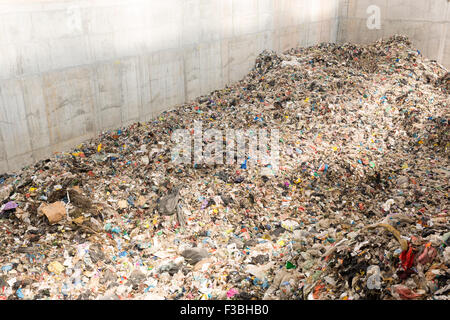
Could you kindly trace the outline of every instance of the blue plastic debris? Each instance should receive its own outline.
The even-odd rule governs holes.
[[[19,299],[23,299],[24,297],[24,295],[20,287],[18,290],[17,288],[16,294]]]
[[[12,265],[10,264],[3,266],[2,269],[3,272],[10,272],[8,271],[12,270]]]

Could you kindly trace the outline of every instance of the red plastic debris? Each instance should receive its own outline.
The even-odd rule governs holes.
[[[409,249],[402,252],[399,257],[401,262],[401,267],[405,270],[407,270],[411,268],[413,264],[415,254],[413,253],[413,249],[410,245]]]

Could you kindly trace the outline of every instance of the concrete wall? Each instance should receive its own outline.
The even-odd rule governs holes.
[[[264,49],[282,50],[296,46],[309,46],[320,42],[337,41],[339,0],[108,0],[85,1],[79,0],[0,0],[0,173],[14,170],[50,155],[54,152],[67,150],[105,129],[117,127],[139,120],[147,120],[164,110],[239,80],[250,70],[257,55]]]
[[[396,33],[407,34],[423,54],[450,67],[450,5],[449,0],[146,0],[0,0],[0,173],[14,170],[50,155],[56,151],[65,151],[106,129],[115,128],[140,120],[147,120],[172,107],[241,79],[251,68],[257,55],[265,48],[280,51],[297,46],[307,46],[323,42],[350,42],[367,43]],[[381,29],[367,29],[367,9],[372,4],[381,8]]]
[[[338,41],[343,42],[369,43],[383,37],[388,37],[396,33],[408,35],[414,46],[415,46],[428,58],[436,60],[450,70],[450,0],[341,0],[340,7],[340,22]],[[381,11],[381,29],[368,30],[366,23],[369,15],[366,11],[370,5],[375,5],[379,7]]]

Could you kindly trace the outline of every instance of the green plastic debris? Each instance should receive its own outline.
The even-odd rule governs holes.
[[[287,261],[286,266],[287,269],[294,269],[297,267],[289,261]]]

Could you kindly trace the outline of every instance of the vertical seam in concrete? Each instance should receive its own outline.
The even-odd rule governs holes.
[[[186,63],[186,52],[183,52],[182,66],[183,70],[183,78],[184,96],[183,100],[186,104],[187,100],[187,86]]]
[[[120,63],[118,65],[118,75],[120,87],[119,86],[120,99],[120,103],[119,101],[120,107],[120,117],[121,115],[120,122],[120,127],[123,127],[124,123],[124,111],[122,107],[124,103],[124,99],[123,82],[123,76],[122,59],[119,59]]]
[[[442,28],[441,34],[440,45],[437,57],[437,61],[441,61],[443,65],[444,62],[443,61],[445,49],[447,45],[446,43],[447,33],[448,31],[446,27],[448,23],[446,23],[445,20],[442,24],[441,28]],[[450,8],[449,1],[447,1],[446,3],[445,18],[448,14],[449,8]]]
[[[92,81],[93,79],[91,86],[93,90],[93,94],[94,96],[93,98],[95,102],[94,109],[95,122],[94,127],[95,125],[95,130],[97,133],[101,132],[102,124],[100,114],[100,106],[101,108],[98,86],[98,64],[93,67],[93,76]]]
[[[144,74],[145,70],[143,67],[144,58],[144,54],[143,54],[139,56],[138,61],[138,65],[136,68],[136,72],[137,90],[139,95],[138,102],[139,100],[138,113],[138,117],[140,121],[144,116],[143,88],[143,84],[139,81],[143,79],[143,72]]]
[[[27,124],[26,126],[26,130],[28,134],[30,146],[30,150],[32,161],[34,161],[34,158],[33,153],[35,150],[35,148],[33,144],[33,139],[31,139],[30,129],[30,125],[29,116],[27,113],[26,105],[27,103],[25,99],[24,91],[25,91],[24,85],[24,81],[22,78],[19,83],[20,83],[21,92],[22,96],[22,100],[24,105],[24,109],[25,119]]]
[[[136,85],[136,93],[138,96],[136,100],[137,108],[137,114],[135,114],[136,119],[139,121],[141,116],[142,97],[141,92],[139,78],[139,74],[138,74],[140,65],[139,60],[140,62],[140,54],[134,62],[135,75]]]
[[[4,161],[5,168],[5,172],[10,170],[8,160],[5,143],[4,137],[2,131],[2,127],[0,127],[0,140],[2,143],[2,150],[0,150],[5,156],[6,157],[2,160],[0,161]],[[1,101],[0,106],[4,106],[4,102],[1,85],[0,87],[0,99]]]
[[[308,11],[307,19],[305,20],[307,20],[307,24],[306,39],[305,47],[308,47],[309,45],[310,34],[311,26],[311,13],[312,12]]]
[[[273,31],[275,43],[274,51],[279,52],[280,50],[280,44],[279,33],[280,35],[279,26],[280,16],[279,11],[279,7],[277,4],[281,3],[276,0],[273,0],[274,6],[273,15],[274,13],[274,20]]]
[[[341,43],[343,42],[343,38],[342,34],[343,30],[343,21],[345,21],[348,17],[348,0],[340,0],[338,6],[338,12],[337,17],[338,21],[337,32],[337,37],[336,41],[337,43]]]
[[[149,61],[151,61],[148,66],[149,87],[150,102],[150,108],[149,113],[146,113],[146,115],[150,114],[150,117],[154,116],[153,115],[153,103],[152,98],[153,100],[152,82],[151,74],[152,70],[153,62],[153,55],[150,54],[149,57],[150,58]]]

